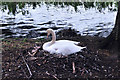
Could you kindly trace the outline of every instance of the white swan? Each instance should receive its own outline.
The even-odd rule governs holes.
[[[47,29],[47,38],[51,33],[52,35],[52,41],[44,43],[43,45],[43,49],[51,53],[59,53],[63,55],[66,55],[78,52],[82,50],[82,49],[86,47],[81,47],[76,45],[79,43],[79,42],[67,40],[60,40],[56,41],[56,37],[55,32],[51,29]]]

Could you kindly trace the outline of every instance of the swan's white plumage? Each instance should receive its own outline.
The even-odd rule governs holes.
[[[44,43],[43,48],[43,49],[51,53],[60,53],[64,55],[66,55],[77,52],[81,51],[83,48],[86,48],[84,47],[77,46],[77,45],[79,42],[67,40],[59,40],[57,41],[56,41],[52,44],[51,45],[52,41],[50,42],[48,42]],[[52,34],[52,36],[53,36],[53,35]]]

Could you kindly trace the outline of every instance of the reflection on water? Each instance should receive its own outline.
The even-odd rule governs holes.
[[[99,36],[105,37],[109,35],[112,30],[112,29],[114,26],[114,22],[116,13],[115,9],[117,9],[113,3],[111,4],[111,3],[104,5],[102,4],[103,9],[99,6],[98,5],[97,7],[98,3],[84,3],[84,5],[76,3],[70,3],[67,5],[66,5],[67,3],[61,3],[62,5],[56,3],[52,4],[48,3],[40,3],[36,5],[35,4],[31,6],[30,3],[22,4],[23,8],[20,3],[17,5],[14,4],[15,7],[19,6],[18,10],[10,7],[9,9],[9,7],[11,4],[9,3],[7,8],[6,9],[4,8],[6,4],[2,6],[4,9],[4,13],[1,8],[0,14],[3,14],[1,15],[0,16],[0,23],[2,26],[0,29],[2,29],[2,34],[1,36],[5,38],[8,37],[19,37],[36,38],[40,38],[45,36],[46,34],[46,29],[51,28],[55,30],[56,31],[58,31],[64,28],[70,28],[68,27],[75,28],[80,34],[84,35]],[[22,12],[26,11],[25,12],[25,13]],[[100,2],[99,5],[101,4]],[[106,7],[107,6],[109,7]]]

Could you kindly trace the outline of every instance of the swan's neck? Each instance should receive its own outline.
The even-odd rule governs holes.
[[[56,35],[55,32],[50,33],[52,34],[52,38],[51,45],[55,43],[56,39]]]

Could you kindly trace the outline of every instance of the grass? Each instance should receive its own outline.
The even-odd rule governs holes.
[[[35,43],[39,41],[40,40],[35,40],[24,38],[8,38],[10,39],[6,39],[2,40],[2,49],[3,51],[14,50],[12,51],[22,49],[26,49],[30,47],[33,47]]]

